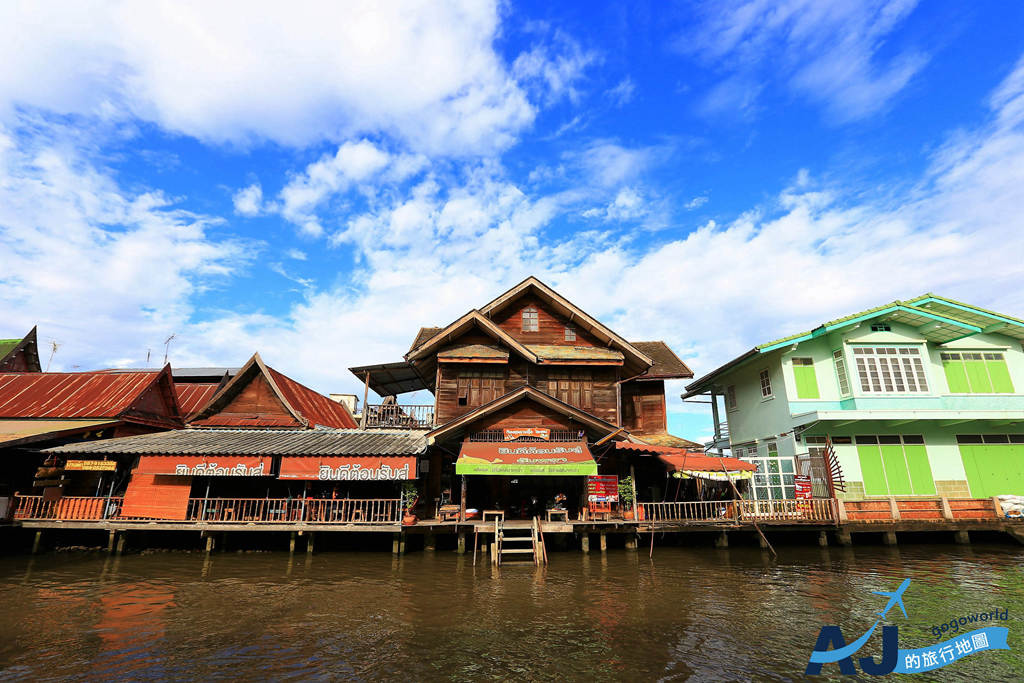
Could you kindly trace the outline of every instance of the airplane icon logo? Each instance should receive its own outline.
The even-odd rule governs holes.
[[[909,585],[911,580],[907,577],[894,592],[876,591],[871,592],[877,595],[890,598],[883,611],[877,613],[880,617],[885,618],[888,612],[893,606],[898,605],[906,619],[907,613],[903,601],[903,594]]]

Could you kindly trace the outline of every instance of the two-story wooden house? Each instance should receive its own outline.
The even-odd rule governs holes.
[[[630,342],[532,276],[481,307],[472,310],[445,327],[422,327],[402,362],[351,368],[352,372],[386,400],[382,405],[364,407],[363,418],[365,427],[412,425],[428,428],[432,454],[426,475],[428,497],[433,498],[443,490],[459,490],[461,474],[486,478],[469,487],[470,506],[506,508],[526,514],[524,501],[542,503],[563,492],[571,499],[583,491],[579,475],[594,474],[623,464],[614,455],[616,441],[651,446],[647,453],[698,446],[668,434],[664,380],[693,377],[689,368],[662,341]],[[434,404],[421,407],[398,405],[394,396],[423,389],[434,394]],[[642,463],[659,467],[664,480],[664,463],[649,457]]]
[[[904,302],[898,301],[825,323],[814,329],[760,345],[689,385],[683,398],[710,393],[715,414],[716,438],[709,448],[730,448],[734,456],[759,464],[752,493],[759,499],[793,498],[794,474],[802,471],[821,479],[821,454],[831,442],[846,481],[845,499],[853,500],[887,496],[937,496],[982,498],[1002,494],[1024,495],[1024,321],[953,300],[929,294]]]

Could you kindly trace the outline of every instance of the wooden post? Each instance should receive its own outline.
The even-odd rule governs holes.
[[[432,531],[428,532],[424,535],[424,551],[431,552],[435,551],[436,547],[436,539],[435,535]]]
[[[399,535],[399,554],[403,556],[406,552],[406,542],[407,538],[405,533],[401,532]]]
[[[38,551],[41,544],[42,535],[43,533],[41,529],[36,531],[31,551],[31,554],[37,554]]]
[[[396,533],[393,534],[393,538],[392,551],[394,555],[398,555],[400,550],[400,539],[399,541],[400,534]]]
[[[296,532],[292,531],[290,534],[289,549],[289,554],[294,554],[296,545]]]
[[[848,515],[845,504],[844,500],[840,499],[834,499],[836,503],[838,514],[838,521],[841,523],[848,521]]]
[[[585,532],[581,534],[581,551],[585,554],[589,554],[590,548],[589,533]]]
[[[943,519],[948,520],[953,520],[953,514],[947,497],[944,496],[940,498],[940,503],[942,511],[942,515]]]
[[[970,544],[969,532],[966,530],[958,530],[954,532],[954,539],[955,543],[965,545]]]
[[[1002,509],[1002,507],[998,496],[993,496],[992,499],[996,518],[1004,518],[1005,514]]]
[[[213,535],[208,532],[206,536],[205,551],[208,556],[212,552],[215,547],[215,540]]]
[[[763,550],[768,550],[768,544],[767,540],[763,535],[759,535],[759,547]]]
[[[728,535],[726,531],[721,531],[719,535],[715,538],[715,548],[728,548]],[[766,544],[767,544],[767,539],[764,539]]]
[[[638,546],[637,540],[637,536],[631,533],[627,535],[625,541],[625,549],[630,550],[636,551]]]
[[[897,545],[897,537],[895,531],[887,531],[883,533],[883,541],[884,545],[893,546]]]
[[[459,519],[460,523],[465,522],[467,494],[467,486],[466,475],[462,475],[460,508]]]
[[[121,555],[125,549],[127,532],[123,530],[118,536],[116,547],[116,554]]]
[[[108,538],[107,553],[109,554],[113,553],[117,534],[116,530],[111,529],[108,534]]]
[[[823,530],[819,532],[818,543],[820,547],[828,547],[829,543],[828,542],[828,537],[826,531]]]
[[[605,531],[601,531],[599,534],[599,543],[600,550],[603,554],[607,551],[607,535]]]
[[[368,413],[367,407],[370,373],[366,370],[364,380],[364,398],[361,415],[360,426],[361,430],[366,428],[367,413]]]
[[[466,553],[466,535],[464,531],[459,531],[457,535],[457,554],[461,555]]]
[[[840,529],[836,533],[837,540],[841,546],[852,546],[852,535],[849,531]]]
[[[314,551],[314,542],[315,532],[310,531],[308,535],[307,540],[307,548],[306,546],[307,555],[312,555]]]
[[[892,520],[900,520],[901,518],[900,512],[896,498],[893,496],[889,496],[890,513]]]

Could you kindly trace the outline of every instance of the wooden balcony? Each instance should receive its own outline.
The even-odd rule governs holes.
[[[372,404],[367,404],[364,408],[363,422],[361,426],[367,428],[427,430],[434,428],[434,405],[426,405]]]

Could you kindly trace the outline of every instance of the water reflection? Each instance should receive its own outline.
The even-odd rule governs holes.
[[[62,554],[0,559],[0,596],[6,612],[0,623],[0,678],[41,680],[178,679],[207,678],[257,679],[548,680],[683,680],[790,679],[800,676],[820,625],[835,622],[854,632],[868,624],[879,607],[867,591],[891,589],[905,577],[913,579],[906,596],[910,620],[898,620],[902,647],[934,643],[929,627],[961,614],[998,607],[1009,609],[1010,646],[1016,648],[1024,631],[1024,553],[1011,546],[783,547],[778,561],[756,548],[656,548],[652,559],[642,544],[639,552],[552,553],[550,566],[493,567],[485,554],[478,560],[442,551],[394,557],[389,554],[162,554],[122,556]],[[1020,651],[985,653],[958,663],[948,672],[954,679],[1019,680],[1024,664]]]

